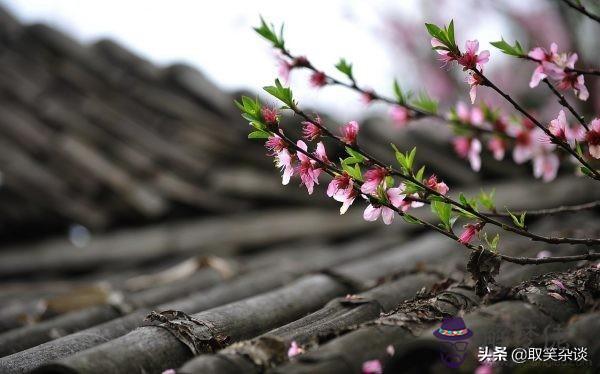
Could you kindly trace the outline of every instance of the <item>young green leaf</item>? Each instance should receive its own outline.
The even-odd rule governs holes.
[[[450,232],[452,228],[451,220],[452,216],[452,209],[451,205],[441,201],[432,201],[431,206],[432,211],[438,216],[441,222],[445,228]]]
[[[412,216],[407,214],[403,214],[402,217],[407,223],[414,224],[422,224],[419,221]]]
[[[495,194],[495,189],[492,189],[490,193],[486,193],[482,188],[481,191],[479,195],[478,196],[478,200],[479,204],[487,209],[487,210],[491,211],[495,211],[496,209],[494,200]]]
[[[267,86],[263,87],[264,90],[281,101],[289,107],[292,108],[296,105],[293,99],[293,95],[291,89],[288,87],[284,87],[278,79],[275,79],[275,86]]]
[[[498,233],[493,237],[491,241],[490,241],[486,232],[484,232],[484,237],[485,241],[492,252],[496,253],[497,252],[497,248],[499,241],[500,237]]]
[[[339,59],[341,60],[335,65],[336,69],[345,75],[351,80],[354,81],[353,71],[353,67],[351,63],[349,63],[343,58]]]
[[[425,166],[422,166],[418,171],[415,176],[414,176],[417,181],[422,181],[423,179],[424,174],[425,170]]]
[[[492,42],[490,44],[499,49],[504,53],[508,55],[519,57],[521,57],[525,55],[525,54],[519,42],[515,40],[515,45],[513,46],[508,43],[502,38],[500,41]]]
[[[511,212],[510,211],[507,207],[506,210],[511,218],[515,225],[523,229],[525,229],[525,222],[526,212],[522,212],[522,213],[519,218]]]
[[[257,130],[250,133],[248,136],[249,139],[265,139],[270,137],[270,133],[261,130]]]
[[[254,30],[260,35],[272,43],[274,47],[281,49],[285,48],[284,44],[283,33],[283,23],[280,29],[279,36],[276,34],[274,25],[266,23],[262,16],[260,18],[261,23],[259,27],[254,27]]]
[[[413,92],[409,91],[404,92],[396,79],[394,79],[393,86],[394,93],[398,104],[402,105],[402,106],[406,105],[408,101],[411,97]]]
[[[432,99],[424,90],[413,100],[412,104],[415,108],[429,114],[437,114],[438,108],[438,104],[437,100]]]

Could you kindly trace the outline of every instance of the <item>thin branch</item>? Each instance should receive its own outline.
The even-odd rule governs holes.
[[[553,208],[540,209],[536,210],[525,210],[511,211],[512,215],[519,216],[525,213],[528,217],[543,216],[555,215],[563,213],[573,213],[600,208],[600,201],[593,201],[591,202],[568,206],[561,206]],[[484,213],[491,217],[501,217],[510,218],[510,214],[499,212],[491,212],[489,211]],[[430,201],[426,199],[411,197],[406,197],[407,200],[430,204]]]
[[[299,66],[316,73],[323,73],[329,85],[336,85],[344,87],[363,95],[369,95],[372,100],[384,102],[393,105],[398,105],[412,112],[412,118],[418,119],[427,117],[436,119],[448,124],[449,125],[447,118],[440,114],[427,112],[406,103],[401,103],[394,99],[380,94],[373,90],[369,90],[362,88],[357,84],[356,80],[352,78],[350,83],[344,82],[316,68],[309,60]],[[504,133],[496,130],[470,126],[463,126],[468,130],[478,134],[492,134],[507,139],[513,139]],[[281,52],[284,55],[292,60],[298,59],[289,50],[278,48]]]
[[[498,221],[491,217],[479,212],[471,207],[460,203],[450,198],[427,186],[421,181],[419,181],[411,175],[405,174],[398,170],[380,161],[356,144],[349,145],[345,143],[324,126],[310,117],[296,106],[290,107],[294,112],[305,120],[320,128],[324,135],[332,138],[366,157],[371,162],[376,165],[384,168],[392,174],[409,181],[418,186],[430,194],[440,197],[445,202],[470,213],[477,217],[483,222],[488,223],[501,228],[506,231],[530,238],[533,241],[537,241],[555,244],[563,243],[577,245],[581,244],[589,246],[600,244],[600,239],[590,239],[546,237],[532,233],[522,228],[509,224]]]
[[[468,243],[460,243],[459,239],[454,232],[447,230],[427,221],[407,213],[387,202],[374,196],[367,196],[369,202],[386,207],[393,210],[401,216],[406,216],[423,226],[439,233],[474,251],[477,250],[486,250],[482,247]],[[504,261],[522,265],[532,264],[535,265],[559,262],[561,263],[586,260],[591,261],[596,259],[600,259],[600,253],[587,253],[587,254],[567,256],[563,256],[539,258],[516,257],[500,254],[496,254]],[[302,149],[280,131],[276,133],[289,144],[288,145],[296,151],[302,153],[319,164],[325,172],[334,177],[340,170],[332,165],[325,163],[309,152]],[[357,183],[353,187],[357,193],[362,194],[360,190],[360,182],[356,181]]]
[[[555,136],[534,117],[530,114],[515,101],[506,93],[499,88],[492,82],[480,71],[476,69],[471,69],[471,71],[483,80],[482,85],[492,88],[495,91],[511,104],[516,109],[535,124],[538,127],[552,140],[552,142],[576,158],[579,162],[589,170],[591,174],[590,177],[596,180],[600,181],[600,173],[585,161],[582,156],[578,154],[575,150],[571,148],[569,144]]]
[[[551,84],[547,78],[544,78],[543,81],[549,88],[554,94],[554,95],[558,97],[558,102],[563,106],[567,108],[571,113],[588,132],[589,128],[585,121],[584,116],[578,113],[570,104],[566,99],[563,94],[562,94]]]
[[[600,16],[595,15],[589,12],[583,5],[579,4],[577,4],[571,0],[562,0],[566,5],[574,9],[583,14],[591,19],[596,21],[596,22],[600,23]]]
[[[581,69],[565,67],[564,70],[566,72],[571,72],[575,73],[579,75],[593,75],[600,76],[600,69],[595,69],[591,68],[585,69]],[[518,57],[532,61],[538,63],[542,63],[543,61],[532,57],[528,55],[524,54],[519,56]]]

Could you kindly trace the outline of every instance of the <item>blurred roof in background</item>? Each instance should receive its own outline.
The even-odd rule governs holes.
[[[403,1],[381,0],[372,1],[348,0],[287,2],[273,0],[245,1],[226,0],[212,3],[208,6],[202,2],[179,0],[164,2],[120,1],[33,0],[26,1],[4,0],[4,4],[23,20],[29,22],[42,21],[65,31],[80,41],[90,42],[99,38],[110,38],[160,65],[182,62],[201,68],[218,86],[228,89],[256,89],[272,82],[277,73],[276,62],[266,42],[250,29],[258,24],[259,15],[276,24],[285,23],[285,34],[289,46],[296,54],[308,56],[318,66],[331,71],[341,56],[354,63],[355,73],[360,82],[381,92],[391,93],[391,82],[395,75],[406,88],[427,89],[447,105],[454,104],[457,93],[443,89],[447,73],[438,71],[439,64],[429,48],[429,40],[423,26],[424,22],[446,23],[451,19],[455,20],[459,42],[476,38],[480,40],[482,49],[492,49],[491,69],[500,70],[510,60],[488,44],[503,35],[508,41],[517,38],[522,42],[531,40],[544,45],[556,40],[563,49],[572,46],[555,4],[544,0],[526,1],[507,0],[490,2],[470,1]],[[306,75],[298,73],[291,79],[295,92],[302,102],[336,115],[342,120],[354,119],[364,112],[356,95],[343,89],[329,88],[316,92],[308,87]],[[415,59],[430,61],[435,70],[416,66]],[[586,52],[597,54],[581,58],[591,61],[598,57],[596,48],[587,48]],[[580,35],[584,36],[589,23],[580,19]],[[552,27],[542,24],[554,20]]]

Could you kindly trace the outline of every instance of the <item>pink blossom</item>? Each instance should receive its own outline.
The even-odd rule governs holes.
[[[297,152],[297,156],[299,161],[299,165],[295,168],[300,177],[301,181],[301,185],[305,185],[307,189],[309,195],[313,193],[314,187],[315,184],[319,185],[318,178],[322,170],[316,166],[316,162],[305,154],[301,152]],[[307,146],[303,141],[299,140],[296,145],[302,150],[307,151]]]
[[[317,159],[326,164],[332,164],[327,155],[326,152],[324,145],[322,142],[318,142],[317,145],[314,155]]]
[[[531,130],[526,128],[519,130],[516,134],[515,141],[515,145],[513,151],[513,159],[517,164],[521,164],[531,159],[533,155],[533,141],[532,137]]]
[[[596,159],[600,159],[600,118],[595,118],[591,123],[589,131],[585,134],[585,139],[588,145],[590,155]]]
[[[479,42],[476,40],[467,40],[465,46],[465,51],[458,59],[458,63],[463,66],[465,70],[470,69],[477,68],[482,69],[483,65],[489,61],[490,52],[487,50],[482,51],[481,53],[477,54],[479,47]]]
[[[378,205],[371,203],[373,204],[368,205],[363,214],[363,218],[367,221],[375,221],[381,216],[384,223],[388,225],[392,223],[394,218],[394,210],[386,206],[382,205]],[[388,200],[391,205],[397,208],[400,208],[406,195],[404,193],[404,185],[400,185],[399,187],[394,188],[390,188],[386,191],[386,195]]]
[[[400,129],[406,126],[411,118],[411,114],[409,110],[403,106],[397,105],[393,105],[390,109],[389,113],[392,120]]]
[[[340,214],[345,214],[349,207],[351,206],[358,194],[356,190],[352,189],[345,195],[333,195],[335,196],[333,198],[337,201],[342,202],[342,206],[340,208]]]
[[[299,355],[304,353],[304,349],[299,346],[296,342],[297,341],[292,341],[288,350],[288,358],[291,358]]]
[[[293,70],[293,65],[291,64],[286,60],[280,57],[279,61],[279,65],[278,74],[286,83],[289,82],[289,79],[292,68]]]
[[[270,151],[269,155],[274,156],[275,163],[276,167],[280,168],[282,172],[282,184],[286,186],[289,182],[291,177],[294,173],[294,168],[292,164],[293,156],[289,151],[286,143],[282,138],[277,135],[272,135],[274,136],[269,137],[265,143],[265,147]]]
[[[351,145],[355,144],[359,129],[359,126],[357,121],[351,121],[343,126],[342,125],[341,133],[342,131],[342,136],[340,140],[349,145]]]
[[[312,121],[304,121],[300,123],[303,125],[302,132],[305,139],[312,141],[318,138],[322,135],[322,131],[320,127],[322,123],[321,118],[317,114]]]
[[[482,148],[481,142],[477,138],[457,137],[453,141],[454,148],[458,155],[463,158],[467,158],[469,161],[472,169],[476,172],[480,170],[481,166],[481,160],[480,155]]]
[[[362,364],[362,374],[381,374],[383,373],[383,369],[380,361],[378,360],[369,360],[371,361],[367,361]]]
[[[442,181],[438,181],[436,174],[432,174],[428,179],[424,180],[424,184],[431,189],[434,190],[442,195],[446,195],[446,194],[449,190],[448,186]]]
[[[550,53],[538,46],[529,52],[528,56],[538,62],[539,64],[534,71],[530,83],[530,87],[536,87],[542,79],[549,78],[559,81],[558,87],[563,90],[569,89],[573,89],[578,98],[584,101],[588,99],[589,93],[585,84],[585,80],[584,76],[572,71],[578,59],[578,55],[574,53],[570,54],[564,53],[558,53],[558,48],[556,43],[552,43]]]
[[[432,38],[431,40],[431,44],[434,49],[435,49],[439,56],[439,60],[443,62],[443,66],[445,66],[449,63],[455,60],[457,60],[457,57],[451,52],[446,49],[437,49],[435,48],[442,47],[446,48],[443,43],[436,38]]]
[[[369,170],[364,173],[364,182],[361,187],[361,192],[365,194],[372,194],[376,192],[379,186],[383,181],[388,174],[388,172],[385,168],[377,166]]]
[[[482,78],[478,75],[472,72],[470,72],[467,77],[466,81],[470,86],[470,90],[469,94],[470,94],[471,103],[474,104],[476,98],[477,90],[477,86],[481,85],[483,82],[483,78]]]
[[[274,135],[269,137],[265,143],[265,147],[272,152],[268,155],[273,156],[282,151],[288,149],[287,144],[285,140],[279,136],[278,135]]]
[[[420,201],[408,199],[406,197],[402,202],[399,208],[404,212],[407,212],[409,209],[414,208],[418,208],[424,206],[424,203]],[[419,199],[419,194],[415,193],[409,196],[414,199]]]
[[[484,120],[484,114],[480,107],[473,107],[470,111],[468,106],[462,102],[458,102],[456,109],[456,114],[459,120],[464,124],[469,124],[479,126],[483,124]]]
[[[176,374],[176,370],[174,369],[167,369],[163,371],[162,374]]]
[[[548,129],[550,133],[559,139],[568,143],[573,147],[575,145],[575,141],[582,141],[585,136],[585,132],[583,127],[579,126],[571,127],[566,120],[566,116],[563,110],[560,110],[558,117],[550,122]]]
[[[540,81],[548,76],[545,69],[543,62],[552,62],[557,54],[558,47],[556,43],[551,43],[551,52],[548,52],[544,49],[540,47],[536,47],[528,53],[528,56],[538,61],[539,65],[535,69],[529,84],[530,87],[533,88],[538,86]]]
[[[310,83],[312,87],[318,88],[326,85],[327,83],[327,79],[326,74],[320,71],[316,71],[311,74],[310,79]]]
[[[505,153],[507,146],[506,142],[501,138],[496,136],[494,136],[488,141],[487,145],[488,149],[492,152],[495,159],[499,161],[503,159],[505,155]]]
[[[267,125],[277,125],[278,123],[278,112],[276,108],[262,107],[261,110],[261,114],[263,119]]]
[[[559,167],[560,162],[558,157],[555,153],[546,151],[542,151],[534,155],[533,162],[533,166],[534,168],[533,173],[536,178],[541,178],[545,182],[550,182],[556,178]]]
[[[465,245],[471,242],[471,241],[475,236],[481,230],[482,226],[482,225],[478,223],[476,224],[470,224],[464,225],[465,229],[458,239],[458,242],[464,245]]]
[[[342,174],[336,175],[333,179],[329,184],[327,190],[327,196],[332,197],[340,195],[345,196],[349,194],[353,189],[354,183],[352,178],[345,172]]]
[[[395,353],[395,349],[393,345],[388,345],[386,348],[386,353],[391,356],[393,356]]]

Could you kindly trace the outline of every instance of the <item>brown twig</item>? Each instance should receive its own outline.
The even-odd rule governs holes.
[[[564,70],[566,72],[571,72],[575,73],[579,75],[593,75],[600,76],[600,69],[591,69],[593,68],[585,69],[581,69],[565,67]],[[538,63],[542,63],[543,61],[532,57],[528,55],[524,54],[519,56],[518,57],[532,61]]]
[[[439,120],[445,123],[448,123],[447,118],[440,114],[427,112],[406,103],[401,103],[397,100],[380,94],[373,90],[368,90],[360,87],[354,78],[350,79],[351,83],[344,82],[316,68],[308,59],[306,62],[299,66],[307,69],[313,72],[324,74],[329,85],[338,85],[352,90],[363,95],[369,95],[372,100],[384,102],[388,104],[401,106],[412,112],[412,118],[418,119],[427,117]],[[513,139],[503,132],[492,129],[488,129],[470,126],[463,126],[468,130],[478,134],[486,134],[495,135],[507,139]],[[281,53],[292,60],[296,60],[298,56],[295,56],[287,49],[278,48]]]
[[[589,12],[583,5],[574,3],[573,1],[569,0],[562,0],[566,5],[574,9],[593,20],[599,23],[600,23],[600,16],[595,15]]]
[[[429,194],[437,196],[445,202],[474,215],[483,222],[488,223],[501,228],[506,231],[530,238],[533,241],[537,241],[555,244],[563,243],[576,245],[581,244],[589,246],[600,244],[600,239],[594,239],[588,238],[584,239],[574,238],[566,238],[546,237],[532,233],[522,228],[495,220],[491,217],[476,210],[469,206],[460,203],[442,194],[419,181],[411,175],[402,173],[402,172],[380,161],[356,144],[349,145],[345,143],[324,126],[310,117],[296,106],[292,106],[291,110],[308,122],[310,122],[321,129],[324,135],[330,137],[361,154],[371,162],[376,165],[384,168],[394,175],[413,183],[424,190]]]
[[[578,113],[570,104],[566,99],[563,94],[562,94],[551,84],[547,78],[544,78],[543,81],[554,94],[554,95],[558,97],[558,101],[562,106],[566,107],[587,131],[589,131],[589,128],[585,121],[584,116]]]
[[[590,177],[596,180],[600,181],[600,173],[585,161],[582,156],[578,154],[575,150],[571,148],[569,144],[558,138],[553,134],[534,117],[523,108],[509,95],[503,91],[492,82],[480,71],[476,69],[471,69],[471,71],[479,77],[483,82],[480,84],[491,88],[511,104],[516,109],[531,121],[547,135],[552,141],[555,144],[570,154],[578,160],[580,164],[586,167],[591,173]]]
[[[459,243],[472,250],[485,250],[480,246],[476,246],[469,243],[461,243],[456,235],[453,231],[446,230],[432,223],[409,214],[394,206],[388,202],[374,196],[368,196],[367,199],[372,203],[387,207],[402,216],[406,216],[423,226],[429,229],[437,232]],[[567,256],[539,258],[516,257],[500,254],[496,254],[504,261],[510,262],[523,265],[530,264],[539,264],[557,262],[570,262],[575,261],[600,259],[600,253],[589,253],[581,255]],[[322,167],[325,172],[332,176],[340,173],[340,170],[332,165],[325,163],[309,152],[304,150],[296,145],[292,140],[287,137],[279,130],[276,134],[281,137],[292,148],[297,152],[302,153],[316,162]],[[361,194],[359,181],[353,186],[357,193]],[[324,129],[328,134],[329,130]],[[548,238],[552,240],[557,238]],[[294,110],[298,110],[296,107]]]
[[[592,202],[568,206],[561,206],[552,208],[533,210],[520,210],[511,212],[513,215],[518,216],[525,213],[529,217],[554,215],[564,213],[573,213],[600,208],[600,201],[592,201]],[[501,217],[510,218],[510,213],[494,212],[489,211],[484,213],[491,217]],[[431,202],[426,199],[411,197],[407,197],[408,200],[428,204]]]

